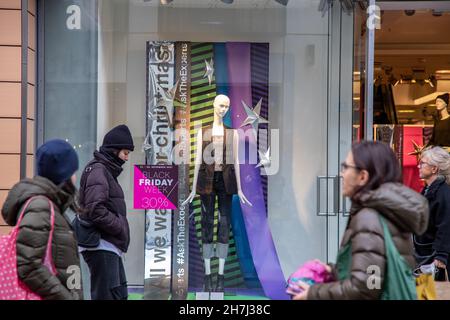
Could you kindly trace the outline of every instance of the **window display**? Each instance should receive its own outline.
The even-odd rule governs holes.
[[[146,215],[147,239],[159,232],[165,233],[174,226],[187,226],[186,216],[193,215],[201,256],[195,255],[195,250],[187,255],[181,254],[188,252],[188,229],[173,229],[173,243],[167,243],[165,249],[152,247],[146,250],[146,280],[149,285],[146,289],[153,290],[154,285],[164,286],[169,293],[169,278],[172,282],[172,298],[186,298],[188,288],[187,273],[199,273],[198,269],[189,271],[189,267],[199,260],[203,261],[201,269],[205,276],[196,281],[189,282],[190,291],[225,291],[246,287],[238,257],[249,253],[244,251],[250,249],[257,276],[266,295],[272,298],[285,298],[285,282],[267,220],[266,198],[267,180],[261,180],[261,173],[268,159],[258,159],[258,154],[267,154],[267,130],[268,118],[268,64],[269,44],[239,42],[219,43],[149,42],[147,48],[148,57],[147,130],[144,147],[148,164],[178,163],[182,171],[188,163],[191,171],[178,175],[185,192],[180,192],[179,208],[173,212],[167,211],[165,220],[160,220],[156,211],[149,210]],[[230,233],[231,217],[241,214],[240,232],[244,232],[249,244],[234,241]],[[192,180],[192,190],[187,195],[185,182]],[[233,193],[239,198],[241,205],[233,205]],[[170,247],[180,254],[169,257]],[[165,260],[165,268],[160,268],[161,262]],[[192,201],[191,212],[187,207]],[[200,194],[200,199],[195,199],[196,194]],[[232,210],[238,211],[233,216]],[[190,132],[186,131],[188,123]]]

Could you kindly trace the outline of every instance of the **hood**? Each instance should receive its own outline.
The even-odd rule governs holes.
[[[360,204],[353,204],[351,212],[353,214],[365,207],[374,209],[377,211],[402,230],[420,235],[425,232],[428,225],[429,209],[427,199],[415,191],[399,183],[385,183],[377,189],[366,193],[360,197]]]
[[[70,204],[72,197],[70,195],[59,188],[52,182],[44,177],[37,176],[32,179],[26,179],[22,180],[13,187],[8,194],[2,209],[2,215],[4,220],[10,225],[15,225],[21,208],[30,197],[39,195],[43,195],[50,199],[60,210],[62,212],[64,212]]]

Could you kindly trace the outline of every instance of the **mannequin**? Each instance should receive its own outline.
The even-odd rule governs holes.
[[[198,192],[201,198],[203,255],[205,271],[204,291],[224,291],[224,271],[225,261],[228,254],[228,245],[231,211],[232,195],[237,193],[242,204],[252,205],[242,191],[238,158],[238,149],[239,139],[237,131],[226,127],[222,121],[230,106],[230,99],[224,95],[217,95],[213,103],[214,111],[214,118],[213,125],[198,131],[197,138],[195,164],[192,191],[183,204],[191,203]],[[219,215],[218,238],[216,249],[219,260],[219,268],[216,286],[212,289],[211,266],[211,259],[213,255],[213,234],[214,212],[216,197],[218,198]]]
[[[440,146],[446,148],[448,152],[450,148],[450,115],[448,109],[449,99],[449,95],[450,94],[446,93],[441,95],[436,98],[436,106],[438,113],[438,120],[435,121],[432,137],[428,145]]]

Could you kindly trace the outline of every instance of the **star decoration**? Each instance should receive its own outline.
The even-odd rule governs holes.
[[[260,123],[261,124],[269,123],[269,121],[261,117],[260,114],[262,102],[262,97],[257,104],[253,109],[249,108],[243,100],[242,103],[247,114],[247,116],[246,120],[242,123],[240,127],[243,127],[247,125],[252,125],[254,133],[255,133],[255,137],[257,137],[257,131]]]
[[[261,166],[264,167],[270,166],[271,162],[270,155],[270,146],[265,153],[262,153],[262,152],[258,150],[258,152],[260,156],[260,161],[256,166],[256,168],[261,167]]]
[[[408,155],[412,155],[416,156],[417,160],[419,160],[421,156],[421,155],[424,150],[426,146],[419,146],[414,140],[410,141],[412,142],[414,146],[414,150],[413,152],[409,152]]]
[[[150,130],[147,134],[146,138],[145,138],[143,143],[142,146],[142,152],[147,152],[152,149],[151,137]]]
[[[203,78],[207,77],[209,82],[209,85],[211,85],[214,72],[214,62],[212,58],[211,59],[209,63],[206,59],[205,62],[205,73],[203,77]]]
[[[149,110],[147,114],[148,115],[148,119],[152,120],[150,121],[154,121],[156,120],[155,115],[153,110]]]
[[[169,89],[165,89],[162,87],[158,85],[160,94],[161,97],[157,100],[157,105],[160,106],[164,106],[166,111],[166,115],[169,123],[169,127],[173,128],[173,112],[168,112],[168,109],[175,105],[174,103],[176,94],[178,87],[179,81],[177,81],[173,87]],[[148,116],[153,120],[155,120],[154,118],[154,114]]]
[[[178,89],[179,81],[179,79],[172,88],[166,90],[160,86],[159,87],[162,97],[165,101],[172,102],[174,101],[176,97],[176,93]]]

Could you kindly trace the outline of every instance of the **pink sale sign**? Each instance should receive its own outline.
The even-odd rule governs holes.
[[[164,209],[173,210],[177,208],[178,196],[178,167],[171,165],[134,165],[134,209]]]

